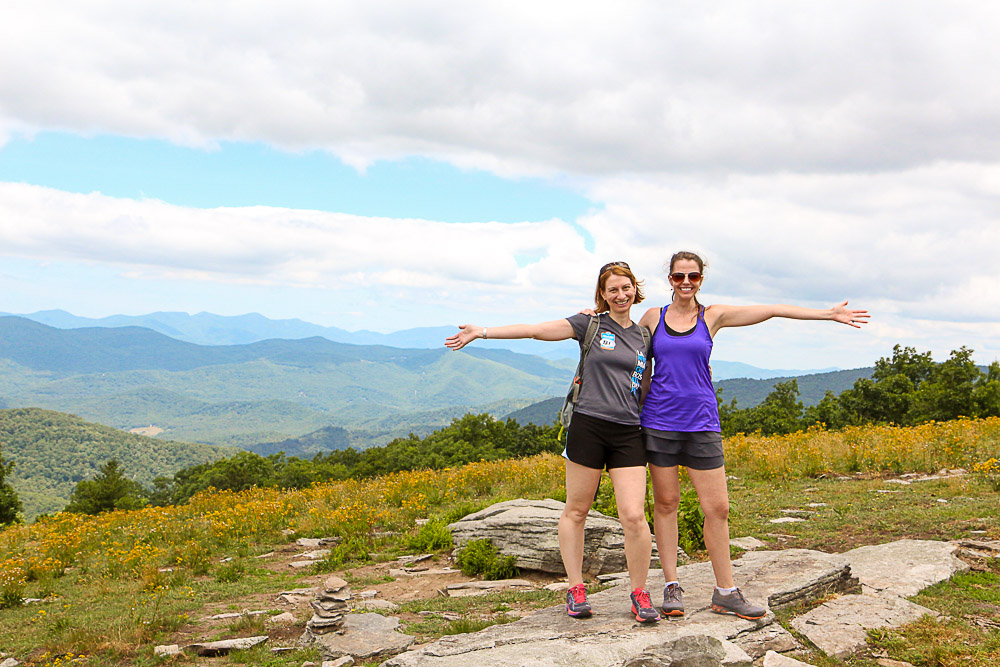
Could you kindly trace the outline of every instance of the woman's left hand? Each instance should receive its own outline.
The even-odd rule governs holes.
[[[856,310],[847,308],[848,301],[845,301],[837,305],[832,308],[833,320],[846,324],[855,328],[860,328],[860,325],[868,323],[870,316],[867,310]]]

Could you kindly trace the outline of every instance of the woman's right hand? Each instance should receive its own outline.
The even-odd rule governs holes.
[[[586,308],[584,309],[579,311],[578,314],[581,314],[589,316],[593,316],[597,315],[596,311],[592,308]]]
[[[460,331],[445,339],[445,346],[453,350],[460,350],[475,339],[483,337],[482,334],[485,328],[471,324],[464,324],[459,326]]]

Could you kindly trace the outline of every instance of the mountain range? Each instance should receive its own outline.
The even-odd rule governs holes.
[[[89,318],[77,316],[63,310],[45,310],[19,316],[59,329],[128,327],[135,326],[150,329],[177,340],[206,346],[245,345],[271,339],[296,339],[320,337],[336,342],[358,345],[379,345],[404,348],[440,349],[445,338],[456,331],[456,326],[426,327],[414,328],[385,334],[366,330],[354,331],[314,324],[298,319],[271,319],[256,313],[234,316],[225,316],[204,312],[192,315],[182,312],[155,312],[137,316],[115,315],[102,318]],[[504,349],[554,360],[579,358],[579,348],[576,341],[548,342],[529,340],[490,340],[477,342],[478,349]],[[809,369],[765,369],[738,362],[714,360],[713,372],[716,379],[743,378],[762,379],[820,373],[837,370],[836,368]]]

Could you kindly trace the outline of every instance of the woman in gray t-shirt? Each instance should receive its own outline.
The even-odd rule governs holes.
[[[637,622],[653,622],[660,619],[646,588],[651,551],[651,537],[644,510],[646,486],[646,458],[639,418],[639,400],[648,351],[640,327],[630,319],[631,306],[643,300],[641,285],[625,262],[612,262],[601,268],[595,293],[596,311],[600,313],[597,333],[585,361],[579,398],[568,432],[566,450],[566,505],[559,521],[559,545],[570,586],[567,596],[567,614],[578,618],[590,616],[592,611],[586,596],[582,574],[585,520],[594,500],[603,469],[607,468],[614,487],[619,517],[625,533],[625,549],[632,590],[630,599]],[[581,342],[589,323],[588,315],[575,315],[568,318],[536,324],[522,324],[488,328],[470,324],[460,325],[460,331],[446,340],[445,345],[456,351],[478,338],[514,339],[527,338],[552,341],[574,338]]]

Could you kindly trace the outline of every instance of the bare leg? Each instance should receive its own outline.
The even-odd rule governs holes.
[[[665,581],[677,581],[677,563],[678,529],[677,517],[680,495],[678,466],[662,467],[650,464],[649,468],[652,481],[654,497],[654,526],[661,565]]]
[[[717,586],[724,588],[734,587],[730,557],[729,532],[728,518],[729,514],[729,503],[725,467],[710,470],[702,470],[688,469],[688,473],[697,492],[702,509],[705,515],[704,536],[706,547],[713,566]]]
[[[583,583],[582,570],[586,517],[593,503],[595,493],[600,482],[602,471],[577,464],[566,459],[566,504],[559,521],[558,536],[560,551],[570,586]]]
[[[631,466],[610,469],[609,473],[614,486],[618,515],[625,534],[625,554],[632,588],[645,588],[651,555],[651,537],[644,510],[646,486],[646,466]]]

